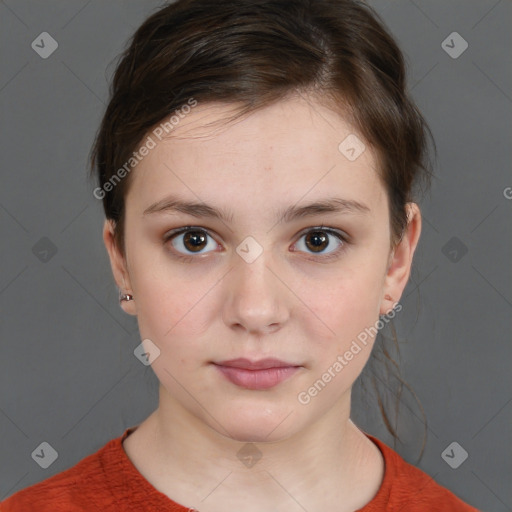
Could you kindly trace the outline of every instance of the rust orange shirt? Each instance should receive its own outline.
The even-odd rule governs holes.
[[[84,458],[72,467],[15,493],[0,503],[0,512],[82,512],[86,511],[119,512],[188,512],[194,508],[185,504],[178,504],[152,486],[139,472],[128,457],[122,445],[123,441],[137,426],[126,429],[122,436],[111,440],[96,452]],[[385,463],[384,477],[378,492],[370,502],[356,512],[380,512],[385,511],[402,512],[478,512],[477,509],[465,503],[450,491],[437,483],[423,471],[408,463],[396,452],[380,440],[370,435],[366,434],[378,447],[383,455]]]

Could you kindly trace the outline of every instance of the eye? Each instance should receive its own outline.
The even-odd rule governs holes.
[[[186,226],[169,232],[164,235],[164,243],[170,242],[173,248],[174,256],[185,261],[192,261],[198,258],[193,256],[208,253],[204,249],[214,250],[219,246],[206,229],[193,226]],[[343,233],[333,229],[321,226],[310,228],[301,234],[299,241],[294,245],[299,247],[293,251],[304,251],[314,255],[318,255],[318,258],[325,260],[338,257],[348,243],[347,237]],[[211,238],[210,243],[207,238]]]
[[[170,241],[175,251],[179,253],[177,257],[182,257],[187,258],[187,256],[195,254],[202,254],[209,251],[203,251],[203,249],[208,248],[215,250],[218,245],[206,230],[191,226],[187,226],[170,232],[164,236],[164,242]],[[212,238],[211,242],[208,242],[208,238]]]
[[[347,241],[344,235],[336,230],[324,228],[324,226],[311,228],[306,232],[302,234],[296,245],[299,247],[298,250],[310,251],[314,254],[317,254],[323,258],[326,259],[338,256],[340,252],[344,249]],[[305,241],[301,242],[302,238]]]

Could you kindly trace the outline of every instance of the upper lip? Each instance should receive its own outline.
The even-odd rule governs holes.
[[[290,363],[274,358],[267,358],[259,360],[254,361],[244,358],[239,358],[235,359],[229,360],[213,363],[217,365],[243,369],[256,370],[285,367],[289,367],[300,366]]]

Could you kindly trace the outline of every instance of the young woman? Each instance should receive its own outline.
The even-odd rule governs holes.
[[[103,200],[106,217],[103,236],[124,311],[137,317],[142,341],[140,355],[150,363],[160,382],[159,407],[145,420],[71,468],[10,497],[0,506],[3,512],[36,510],[41,511],[132,510],[221,512],[226,510],[335,512],[374,511],[476,511],[378,439],[360,430],[351,420],[351,388],[371,355],[379,322],[394,311],[406,285],[421,229],[421,214],[414,197],[417,185],[428,182],[427,125],[406,92],[403,55],[375,13],[363,3],[350,0],[179,0],[155,12],[136,32],[116,71],[109,103],[94,147],[92,162],[99,182],[94,195]]]

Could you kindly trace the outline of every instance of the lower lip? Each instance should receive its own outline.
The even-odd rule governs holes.
[[[286,380],[299,370],[301,367],[284,367],[255,370],[251,370],[225,366],[215,365],[222,374],[232,383],[240,387],[253,390],[262,390],[271,388]]]

